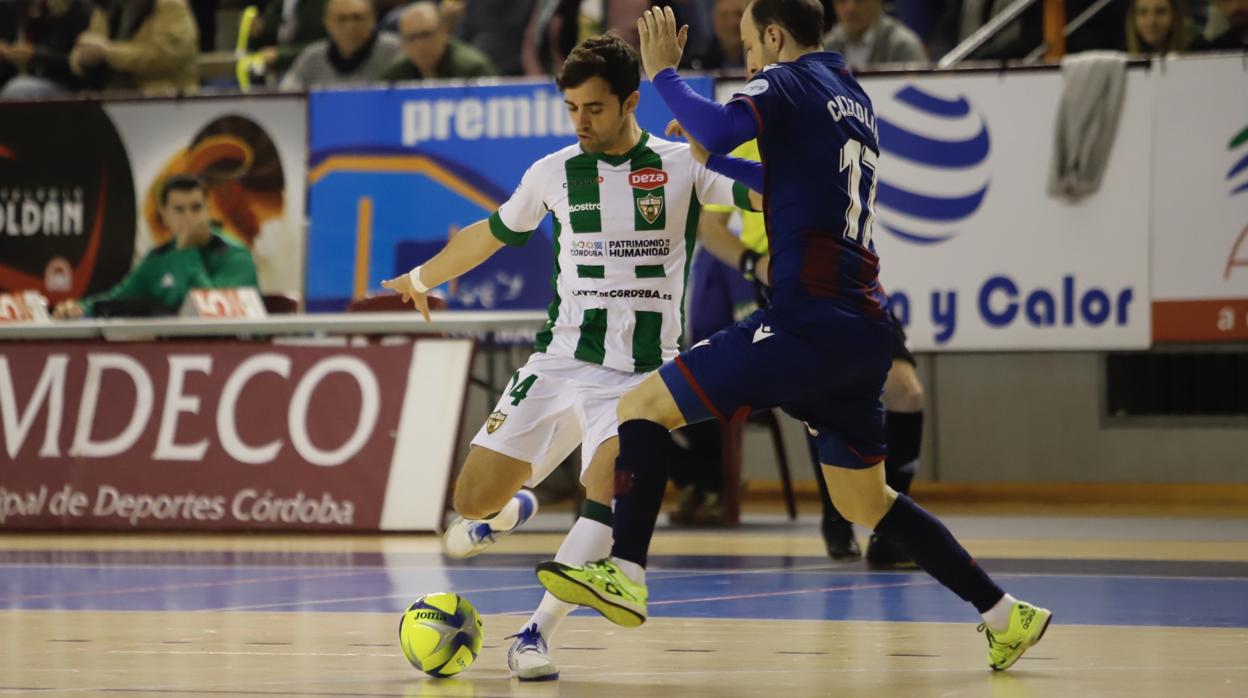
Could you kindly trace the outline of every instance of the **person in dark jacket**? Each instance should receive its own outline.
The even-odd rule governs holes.
[[[8,3],[0,19],[0,23],[13,28],[13,35],[0,40],[0,81],[3,85],[0,94],[1,99],[35,98],[66,93],[94,86],[92,82],[74,74],[69,65],[69,57],[77,39],[89,26],[93,9],[92,0],[37,0],[26,5],[25,23],[20,23],[17,14],[18,3]],[[10,77],[5,81],[6,71]]]

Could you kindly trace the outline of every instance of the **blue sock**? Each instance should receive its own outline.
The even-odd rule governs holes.
[[[630,420],[620,424],[618,431],[620,451],[616,462],[615,497],[612,556],[645,566],[649,547],[661,505],[668,478],[675,446],[666,427],[654,422],[645,420]]]
[[[973,604],[981,614],[991,609],[1005,594],[978,565],[941,522],[916,504],[907,495],[899,494],[893,505],[876,526],[875,531],[895,544],[922,568],[938,581],[963,599]]]

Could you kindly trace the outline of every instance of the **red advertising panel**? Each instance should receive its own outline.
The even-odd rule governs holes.
[[[267,529],[378,530],[415,345],[329,348],[236,344],[30,344],[0,346],[0,529],[63,528],[96,529]]]

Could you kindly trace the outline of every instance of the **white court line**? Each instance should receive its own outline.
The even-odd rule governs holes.
[[[289,607],[324,605],[362,601],[413,598],[411,593],[356,597],[342,597],[317,600],[199,609],[195,612],[221,612],[267,610]],[[661,570],[652,575],[652,579],[668,580],[720,576],[725,576],[779,572],[788,569],[812,571],[823,566],[806,568],[779,568],[752,570],[689,570],[689,574],[662,574],[669,572],[676,572],[680,570]],[[456,590],[456,593],[463,595],[514,591],[541,588],[537,582],[527,584],[477,589]],[[506,615],[522,612],[516,611],[502,614]],[[532,568],[521,568],[528,571]],[[496,571],[501,568],[492,568]]]
[[[166,655],[260,656],[328,657],[398,657],[403,655],[394,653],[381,654],[377,653],[309,652],[296,652],[286,651],[272,652],[233,650],[108,650],[108,654]]]
[[[328,605],[332,604],[365,601],[415,598],[412,593],[356,597],[347,597],[306,601],[289,602],[202,609],[198,612],[225,612],[248,611],[301,606]],[[476,589],[462,590],[455,592],[461,595],[478,594],[529,589],[538,586],[536,582],[528,584]]]

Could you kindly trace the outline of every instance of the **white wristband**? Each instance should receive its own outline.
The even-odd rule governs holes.
[[[417,266],[408,273],[409,279],[413,287],[417,292],[426,293],[429,291],[429,287],[425,286],[420,279],[421,266]]]

